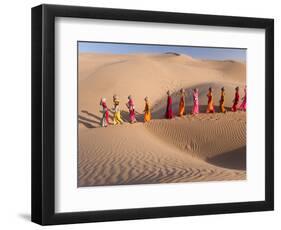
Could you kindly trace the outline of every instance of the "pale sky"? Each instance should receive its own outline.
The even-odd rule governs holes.
[[[186,46],[164,45],[156,45],[138,44],[116,43],[89,42],[80,42],[79,40],[78,45],[79,53],[89,52],[102,53],[120,54],[141,53],[158,53],[173,52],[181,54],[185,54],[193,57],[194,58],[204,59],[221,60],[233,60],[245,62],[246,60],[246,49],[242,48],[238,48],[204,47]]]

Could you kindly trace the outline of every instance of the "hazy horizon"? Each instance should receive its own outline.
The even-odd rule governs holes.
[[[91,42],[82,42],[78,41],[78,53],[90,53],[113,54],[138,54],[136,53],[144,54],[148,54],[166,53],[168,52],[173,53],[184,54],[193,57],[193,58],[215,60],[234,60],[244,62],[246,61],[246,49],[242,48],[235,48],[203,47],[188,46],[168,45],[162,45],[140,44],[117,43]]]

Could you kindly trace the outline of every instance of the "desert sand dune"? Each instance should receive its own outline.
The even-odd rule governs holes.
[[[175,53],[153,54],[131,54],[125,55],[84,53],[79,55],[78,121],[79,125],[78,176],[78,186],[108,185],[121,184],[139,184],[185,182],[191,181],[238,180],[246,178],[246,112],[219,114],[201,114],[194,116],[189,115],[182,118],[176,117],[171,120],[164,119],[166,103],[166,91],[171,90],[173,101],[173,110],[176,116],[178,110],[179,96],[178,92],[180,88],[186,89],[186,112],[190,113],[192,105],[191,89],[199,87],[200,112],[205,112],[207,103],[206,93],[210,85],[214,90],[214,102],[217,107],[220,95],[220,89],[223,85],[226,90],[226,99],[225,106],[231,108],[235,87],[240,85],[242,97],[246,76],[246,64],[234,61],[212,61],[195,59],[189,56]],[[128,122],[128,111],[125,105],[128,95],[132,95],[136,106],[138,124],[130,124],[126,122],[122,125],[100,128],[101,110],[99,103],[101,97],[106,97],[111,119],[113,114],[112,109],[112,96],[116,93],[120,99],[123,119]],[[152,107],[152,121],[146,124],[143,123],[144,96],[148,96]]]
[[[167,90],[170,90],[173,94],[174,102],[177,103],[177,96],[175,92],[178,92],[180,88],[191,88],[198,87],[200,91],[200,97],[201,105],[206,105],[207,101],[206,98],[207,90],[210,85],[215,87],[214,94],[215,104],[218,104],[219,98],[219,90],[221,86],[225,86],[226,90],[226,106],[231,106],[234,93],[234,89],[236,85],[243,87],[245,83],[246,68],[244,63],[225,61],[205,61],[197,60],[185,55],[176,56],[171,54],[139,55],[114,55],[82,54],[79,60],[79,116],[83,109],[95,115],[100,119],[101,116],[99,102],[101,97],[106,97],[107,101],[108,107],[112,108],[112,98],[113,94],[119,95],[121,103],[121,109],[127,112],[126,104],[128,95],[132,95],[136,105],[137,112],[142,113],[144,106],[144,97],[148,96],[153,107],[162,100],[164,103]],[[187,96],[187,104],[191,105],[191,98]],[[99,123],[99,119],[95,120]],[[158,110],[156,105],[155,110]]]
[[[240,180],[246,178],[245,167],[246,157],[243,153],[243,148],[240,152],[238,147],[246,144],[243,141],[244,130],[242,125],[237,128],[237,122],[229,122],[228,126],[221,129],[202,114],[195,118],[184,118],[179,120],[175,119],[170,122],[166,120],[155,120],[145,125],[142,123],[112,126],[102,129],[86,129],[80,130],[79,141],[79,149],[78,186],[109,185],[132,184],[169,183],[194,181],[229,180]],[[203,124],[206,129],[208,129],[209,138],[203,133],[198,132],[194,133],[194,137],[189,139],[189,137],[194,131],[195,127],[202,127],[196,123],[192,127],[193,119]],[[229,149],[234,148],[239,153],[235,157],[226,155],[222,151],[228,148],[226,144],[220,148],[218,146],[221,142],[223,136],[223,141],[231,145]],[[237,134],[237,143],[233,143],[229,141],[228,132],[228,128],[233,128]],[[173,127],[168,127],[177,125],[178,121],[185,124],[183,128],[179,132]],[[211,135],[214,131],[220,133],[219,138],[215,138]],[[233,163],[232,159],[237,159]],[[205,148],[209,151],[204,152]]]
[[[233,113],[232,111],[226,114],[219,113],[215,114],[211,114],[189,115],[186,119],[178,118],[171,120],[156,120],[145,125],[149,131],[156,135],[158,139],[160,139],[177,147],[182,151],[202,160],[207,160],[223,153],[238,149],[246,145],[246,120],[244,112]]]

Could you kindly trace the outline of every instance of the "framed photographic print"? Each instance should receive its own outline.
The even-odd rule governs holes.
[[[160,12],[102,8],[49,5],[40,5],[32,9],[32,221],[42,225],[185,216],[273,210],[274,203],[274,20],[270,19]]]

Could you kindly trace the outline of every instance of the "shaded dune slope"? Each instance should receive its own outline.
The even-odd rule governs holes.
[[[158,138],[177,147],[180,150],[192,156],[211,163],[221,165],[218,160],[222,159],[229,160],[225,167],[241,169],[245,169],[246,165],[246,154],[241,154],[238,160],[241,162],[241,166],[230,165],[232,160],[230,154],[232,151],[245,153],[246,139],[246,114],[243,112],[233,113],[231,112],[226,114],[200,114],[195,116],[191,115],[186,118],[178,118],[171,120],[156,120],[153,122],[146,124],[146,128]],[[219,156],[228,152],[229,158],[220,158]]]
[[[121,103],[120,107],[124,112],[128,111],[125,105],[127,101],[127,96],[132,95],[136,105],[136,111],[141,115],[144,107],[144,97],[148,95],[151,105],[155,108],[155,112],[161,106],[161,100],[165,103],[165,97],[167,90],[173,91],[174,108],[178,102],[178,97],[176,93],[180,88],[190,89],[192,87],[199,87],[200,91],[200,99],[203,111],[206,104],[206,96],[207,90],[210,85],[214,87],[214,94],[215,104],[217,104],[219,99],[219,90],[221,86],[225,86],[227,93],[227,101],[232,101],[234,92],[233,88],[237,85],[242,86],[241,82],[245,82],[246,69],[245,64],[231,61],[206,61],[194,59],[186,55],[176,55],[168,53],[168,54],[149,55],[145,54],[141,55],[109,55],[87,54],[80,54],[79,59],[79,115],[83,117],[81,111],[85,111],[96,116],[86,118],[95,120],[98,124],[101,116],[99,101],[101,97],[106,97],[109,109],[113,107],[112,102],[113,93],[119,95]],[[187,106],[192,104],[191,95],[187,95]],[[212,81],[212,85],[207,83]],[[230,102],[225,106],[230,106]],[[153,116],[156,118],[160,116]]]

